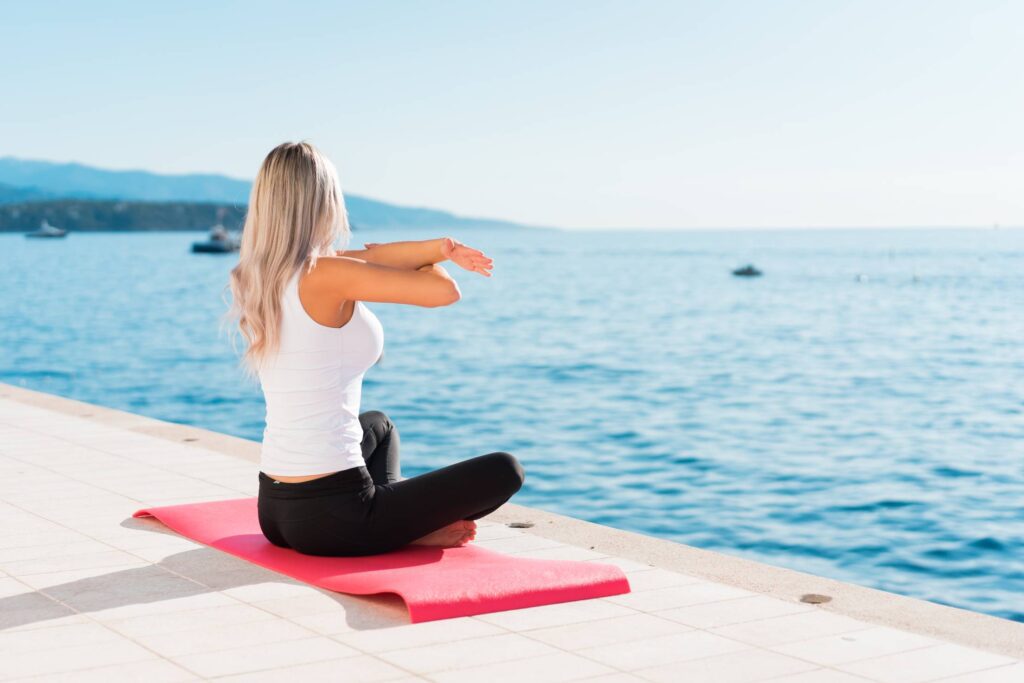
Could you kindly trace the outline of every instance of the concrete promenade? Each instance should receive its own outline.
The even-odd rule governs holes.
[[[141,507],[257,495],[258,444],[251,442],[0,383],[0,680],[141,681],[243,680],[248,681],[589,681],[855,683],[968,682],[1024,682],[1024,624],[761,564],[510,503],[480,521],[476,544],[521,556],[615,563],[627,572],[633,592],[622,595],[410,625],[403,603],[395,595],[351,596],[317,588],[178,536],[153,518],[130,518]],[[828,596],[822,605],[800,601],[806,593]],[[509,522],[532,522],[529,528],[509,528]]]

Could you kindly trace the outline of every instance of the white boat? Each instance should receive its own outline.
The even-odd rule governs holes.
[[[236,251],[240,249],[240,239],[232,234],[221,224],[217,224],[211,228],[210,234],[208,240],[201,242],[194,242],[192,245],[192,252],[197,253],[223,253]]]
[[[26,233],[26,237],[46,237],[50,238],[55,237],[65,237],[68,231],[51,225],[44,218],[39,229],[35,231]]]

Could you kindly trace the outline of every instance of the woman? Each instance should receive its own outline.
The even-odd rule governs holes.
[[[310,144],[303,142],[279,144],[263,161],[252,188],[238,265],[231,271],[232,313],[249,344],[242,360],[249,374],[258,376],[267,406],[259,476],[258,516],[262,532],[272,544],[312,555],[349,556],[384,553],[410,544],[449,547],[461,546],[475,538],[476,520],[498,508],[522,487],[525,474],[517,458],[504,451],[491,452],[408,479],[400,475],[398,429],[382,411],[359,412],[363,374],[379,359],[383,348],[383,327],[365,302],[398,303],[431,308],[453,304],[461,298],[457,284],[438,263],[447,259],[465,269],[489,277],[493,261],[481,252],[449,238],[367,245],[366,250],[332,250],[335,240],[351,236],[335,166]]]

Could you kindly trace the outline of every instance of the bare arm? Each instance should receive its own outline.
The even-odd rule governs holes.
[[[304,280],[313,297],[326,300],[336,307],[349,299],[372,302],[399,303],[429,307],[447,306],[456,302],[462,297],[456,281],[437,263],[424,264],[413,270],[374,263],[352,256],[325,256],[318,259],[316,267]]]
[[[369,249],[353,250],[339,250],[335,252],[336,256],[358,258],[370,263],[415,271],[425,265],[440,263],[448,258],[442,254],[442,246],[446,237],[436,239],[407,241],[400,241],[378,244]]]

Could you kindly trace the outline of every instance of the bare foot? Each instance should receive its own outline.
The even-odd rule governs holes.
[[[475,538],[476,530],[476,523],[472,520],[459,520],[410,542],[414,545],[420,545],[450,547],[456,547],[461,546]]]

